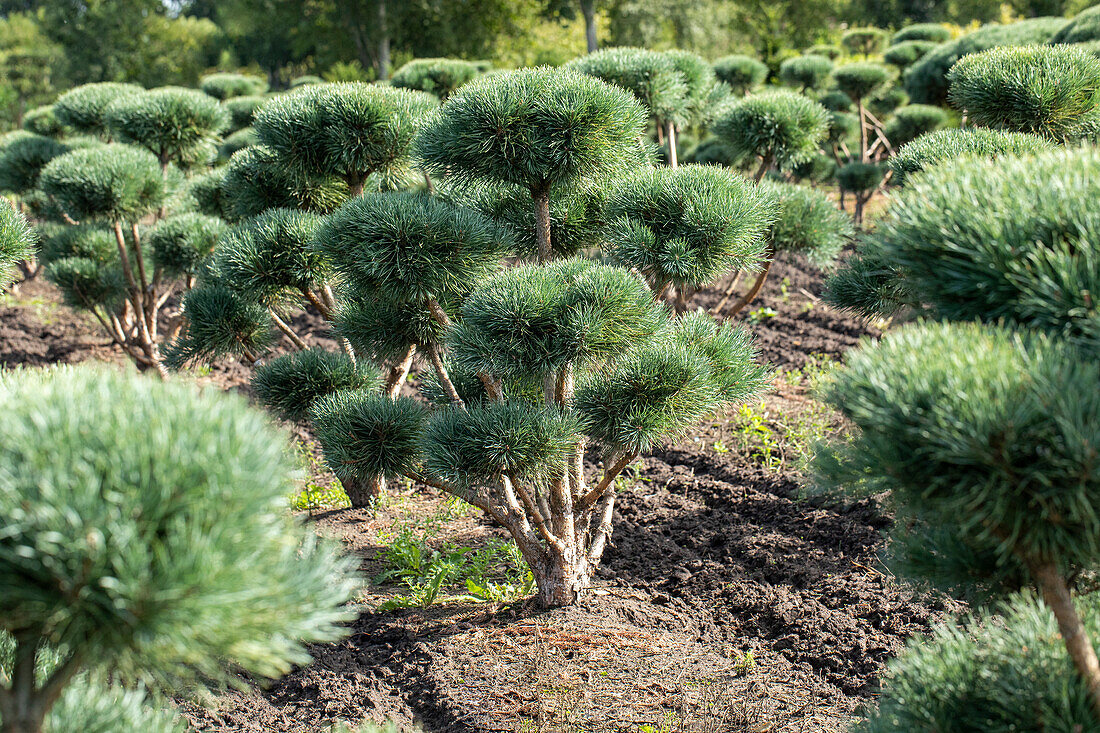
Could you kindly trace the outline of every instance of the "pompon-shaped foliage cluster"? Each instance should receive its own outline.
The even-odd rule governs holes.
[[[881,87],[867,99],[867,105],[869,110],[876,115],[883,118],[891,114],[897,109],[909,103],[909,98],[904,90],[892,85],[888,85]]]
[[[393,298],[376,290],[369,293],[359,294],[352,293],[343,299],[334,317],[336,331],[350,342],[357,353],[369,356],[377,362],[401,362],[411,344],[420,347],[442,344],[446,336],[446,329],[434,319],[423,303]],[[445,300],[440,306],[452,317],[453,310]]]
[[[1100,467],[1094,457],[1100,439],[1100,371],[1063,342],[1017,336],[1001,327],[944,323],[906,328],[885,338],[880,345],[851,352],[845,368],[827,386],[824,397],[859,428],[851,441],[838,447],[817,465],[821,481],[866,491],[891,490],[893,503],[920,509],[922,519],[932,526],[951,527],[955,535],[991,548],[1003,559],[1014,554],[1076,568],[1093,567],[1100,545]]]
[[[821,95],[818,100],[827,110],[835,112],[850,112],[854,107],[854,103],[850,97],[844,93],[838,90],[832,90]]]
[[[119,267],[112,263],[106,265],[93,259],[79,256],[71,256],[50,261],[45,270],[45,277],[59,289],[65,302],[72,307],[91,310],[102,306],[112,308],[122,302],[126,295],[126,283]]]
[[[462,307],[462,320],[452,329],[449,354],[456,364],[473,374],[486,374],[515,379],[537,377],[568,365],[587,366],[610,358],[653,335],[667,317],[663,306],[656,304],[647,286],[627,270],[582,259],[570,259],[542,266],[527,265],[511,268],[485,281],[469,295]]]
[[[217,148],[217,153],[219,160],[227,161],[238,151],[258,143],[258,137],[255,131],[252,127],[246,127],[235,131],[224,138]]]
[[[978,128],[941,130],[923,135],[904,145],[889,162],[895,176],[895,182],[904,183],[914,174],[957,159],[995,159],[1001,157],[1012,157],[1053,150],[1054,144],[1036,135]]]
[[[201,91],[218,100],[225,100],[236,97],[261,95],[268,90],[267,80],[257,77],[235,73],[215,73],[206,76],[201,79],[200,85]]]
[[[761,85],[767,77],[768,73],[767,65],[755,58],[743,55],[729,55],[721,58],[714,62],[713,69],[718,80],[729,87],[735,95],[743,95]]]
[[[164,200],[166,185],[158,160],[152,153],[134,146],[113,143],[70,151],[54,159],[40,172],[39,185],[47,195],[52,196],[68,214],[79,221],[102,219],[113,221],[133,221],[158,208]]]
[[[229,126],[228,114],[216,100],[196,90],[168,87],[118,97],[107,106],[104,115],[109,133],[114,140],[133,143],[153,152],[162,162],[175,161],[182,163],[205,162],[210,159],[214,141]]]
[[[303,86],[307,86],[317,84],[322,84],[326,82],[322,77],[315,75],[308,74],[296,77],[290,81],[289,88],[292,89],[296,89]]]
[[[1100,7],[1093,6],[1081,11],[1073,19],[1051,38],[1051,44],[1074,44],[1100,40]]]
[[[371,174],[393,166],[406,157],[421,118],[438,106],[433,99],[421,93],[387,86],[350,82],[309,86],[269,100],[256,112],[253,125],[261,144],[273,152],[279,162],[299,172],[322,177],[338,176],[353,184],[360,184]]]
[[[906,308],[919,308],[906,290],[902,275],[898,269],[886,256],[873,240],[861,243],[859,250],[848,258],[839,269],[828,278],[823,299],[834,307],[850,311],[861,317],[869,319],[893,315]]]
[[[213,265],[218,275],[248,299],[267,305],[274,304],[289,297],[299,297],[301,292],[310,288],[324,273],[325,264],[321,254],[311,247],[314,235],[322,224],[322,217],[305,211],[281,208],[268,210],[259,215],[240,222],[223,236],[215,252]]]
[[[351,200],[327,219],[317,232],[316,249],[325,255],[335,269],[360,288],[381,287],[395,299],[424,301],[433,297],[463,292],[499,267],[500,259],[511,248],[509,234],[493,220],[474,209],[456,206],[437,197],[414,193],[367,194]]]
[[[331,212],[347,199],[349,192],[347,183],[337,178],[302,174],[288,170],[271,149],[261,145],[255,145],[243,149],[234,154],[227,165],[222,184],[222,191],[225,213],[231,221],[255,216],[271,208],[295,208],[322,213]]]
[[[1036,156],[985,161],[972,160],[944,166],[910,182],[876,232],[887,258],[904,272],[907,289],[942,317],[954,320],[1006,320],[1030,328],[1047,330],[1100,347],[1100,304],[1091,294],[1100,290],[1100,211],[1091,204],[1100,194],[1100,153],[1090,150],[1061,150]]]
[[[480,75],[476,64],[460,59],[438,58],[423,58],[410,61],[394,72],[389,83],[395,87],[415,90],[430,93],[445,101],[455,90]]]
[[[832,71],[832,79],[838,89],[854,100],[865,99],[881,89],[891,81],[891,74],[888,68],[880,64],[869,62],[852,62],[838,67]]]
[[[226,168],[216,168],[210,171],[198,174],[189,179],[185,185],[185,194],[188,200],[186,205],[206,215],[229,219],[234,218],[225,211],[227,203],[223,194],[222,185],[226,176]]]
[[[26,112],[23,118],[23,128],[32,133],[49,137],[61,137],[70,131],[57,117],[52,104],[35,108]]]
[[[583,423],[585,432],[608,449],[637,455],[664,440],[677,437],[724,404],[745,399],[759,391],[766,381],[767,370],[755,363],[755,354],[749,334],[727,323],[719,324],[703,313],[687,315],[668,323],[657,337],[631,350],[605,370],[582,383],[577,392],[575,408]]]
[[[928,637],[913,642],[891,665],[877,709],[868,720],[855,727],[856,733],[891,733],[898,731],[955,730],[1088,730],[1095,726],[1095,715],[1090,706],[1087,687],[1067,656],[1053,614],[1037,599],[1026,595],[999,609],[1004,623],[971,622],[961,626],[945,624]],[[1075,599],[1086,630],[1093,639],[1100,633],[1100,600],[1093,594]]]
[[[786,84],[798,88],[802,91],[819,89],[825,84],[834,68],[834,62],[827,57],[808,54],[783,61],[779,69],[779,78]]]
[[[341,481],[364,481],[379,476],[393,478],[415,472],[421,462],[421,439],[428,416],[428,409],[420,401],[404,397],[390,399],[369,391],[338,391],[317,400],[310,411],[310,417],[318,442],[322,445],[326,464]]]
[[[10,207],[0,207],[0,284],[8,284],[10,269],[20,261],[32,256],[35,237],[26,220],[21,214]]]
[[[278,676],[309,659],[303,642],[329,640],[341,635],[340,622],[349,619],[345,604],[355,590],[351,563],[287,515],[284,496],[291,490],[288,440],[242,400],[213,391],[197,392],[192,385],[164,383],[105,370],[85,369],[11,373],[0,380],[0,421],[4,438],[0,447],[0,512],[6,520],[0,547],[0,628],[34,632],[61,650],[110,667],[120,678],[164,679],[192,675],[205,679],[226,679],[225,663],[259,676]]]
[[[904,27],[895,33],[890,41],[894,44],[910,41],[924,41],[936,43],[944,43],[951,39],[951,33],[946,26],[936,23],[919,23]]]
[[[580,73],[546,68],[516,70],[473,81],[454,94],[422,129],[415,144],[417,154],[427,171],[463,182],[493,181],[518,185],[532,191],[548,191],[550,187],[608,175],[639,163],[645,152],[638,141],[646,122],[646,112],[629,92]]]
[[[775,163],[782,169],[788,169],[808,159],[816,152],[820,143],[829,132],[829,113],[820,104],[802,95],[788,91],[770,91],[751,96],[717,113],[711,129],[714,135],[727,144],[736,155],[742,158],[755,155]]]
[[[927,54],[909,69],[905,77],[905,87],[913,103],[941,105],[946,104],[949,85],[946,76],[953,65],[964,56],[1000,46],[1017,46],[1046,43],[1068,23],[1064,18],[1039,17],[1004,25],[991,24],[941,45]]]
[[[883,59],[886,63],[891,64],[901,69],[908,69],[940,44],[930,41],[910,40],[897,43],[888,48],[883,54]]]
[[[948,75],[950,101],[957,108],[965,111],[975,124],[996,129],[1033,133],[1058,141],[1065,141],[1079,136],[1083,118],[1094,111],[1100,103],[1100,58],[1080,49],[1063,46],[1031,46],[993,49],[965,57],[953,66]]]
[[[576,58],[567,64],[566,68],[594,77],[629,91],[647,108],[653,117],[663,120],[676,118],[681,115],[688,92],[686,80],[681,76],[671,58],[664,53],[640,48],[610,48]]]
[[[642,169],[635,174],[617,181],[608,195],[604,215],[608,225],[606,235],[609,255],[624,266],[636,268],[659,285],[671,282],[698,288],[733,269],[758,269],[766,257],[764,235],[773,218],[775,205],[744,178],[725,169],[706,166],[687,165],[677,168]]]
[[[285,419],[296,420],[306,417],[310,408],[317,399],[341,390],[372,390],[378,387],[381,380],[377,370],[367,365],[359,366],[344,353],[317,349],[307,349],[302,351],[279,356],[257,367],[250,382],[259,402]]]
[[[119,97],[143,93],[142,88],[135,85],[110,82],[103,82],[79,86],[61,95],[53,105],[55,115],[59,122],[76,132],[94,135],[103,135],[107,133],[107,127],[105,114],[107,107]]]
[[[182,299],[182,307],[187,316],[186,325],[180,336],[166,349],[165,360],[171,368],[180,368],[193,361],[210,361],[225,356],[259,355],[265,352],[276,339],[275,329],[267,309],[262,305],[246,298],[217,279],[212,278],[200,282],[198,286],[188,291]]]
[[[113,233],[105,227],[91,224],[72,225],[57,225],[50,227],[38,227],[38,232],[42,240],[38,255],[41,261],[45,264],[68,257],[79,257],[91,259],[102,264],[113,262],[118,256],[117,242]]]
[[[844,50],[837,45],[827,44],[817,44],[806,49],[804,53],[809,54],[823,56],[831,60],[836,61],[844,55]]]
[[[848,29],[841,37],[841,44],[852,53],[867,56],[882,51],[889,39],[889,33],[882,29],[870,27]]]
[[[886,124],[884,130],[887,138],[896,149],[910,142],[923,135],[933,132],[946,125],[948,121],[948,115],[943,109],[930,105],[922,105],[917,104],[902,106],[895,110],[894,115]]]
[[[717,82],[712,66],[700,56],[688,51],[676,49],[663,52],[671,62],[676,72],[684,82],[686,90],[682,105],[678,114],[672,118],[675,122],[682,124],[704,123],[711,116],[713,106],[728,93]]]
[[[839,166],[835,173],[837,182],[841,190],[851,192],[862,193],[875,190],[882,181],[885,171],[882,165],[875,163],[869,163],[855,161]]]
[[[199,213],[190,212],[171,216],[157,223],[145,236],[145,242],[152,249],[154,264],[170,277],[193,275],[197,273],[201,264],[213,251],[220,237],[229,229],[223,220]]]
[[[822,191],[804,186],[764,179],[759,186],[776,204],[776,217],[766,235],[773,251],[788,251],[801,253],[812,263],[820,267],[830,267],[854,235],[854,230],[851,217],[836,206]]]
[[[0,152],[0,189],[18,194],[23,194],[35,188],[42,168],[52,160],[70,150],[68,145],[53,138],[26,132],[20,132],[7,143]]]
[[[262,96],[257,95],[253,96],[236,97],[227,100],[222,104],[229,116],[230,123],[228,129],[234,132],[252,125],[256,111],[267,99]]]
[[[510,231],[515,251],[522,257],[533,257],[537,252],[537,226],[529,191],[512,184],[483,183],[440,192],[457,205],[475,208],[504,226]],[[552,251],[558,256],[570,256],[584,249],[598,247],[603,233],[602,208],[603,190],[598,186],[583,187],[571,186],[553,190],[550,199],[550,234]]]

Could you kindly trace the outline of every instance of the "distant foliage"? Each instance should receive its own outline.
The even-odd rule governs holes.
[[[268,84],[266,80],[256,77],[234,73],[214,73],[201,78],[200,86],[201,90],[208,95],[218,100],[224,101],[234,97],[251,96],[262,94],[268,90]]]
[[[752,57],[740,55],[732,55],[721,58],[714,62],[713,68],[716,76],[719,81],[729,86],[733,93],[737,95],[743,95],[761,85],[768,75],[768,67],[761,61]]]
[[[416,59],[399,68],[391,77],[390,82],[393,86],[417,90],[433,94],[444,101],[459,87],[478,76],[480,70],[474,63],[458,59],[435,58],[437,59]]]
[[[105,82],[84,85],[73,89],[60,96],[54,104],[54,114],[59,122],[77,132],[92,135],[107,135],[106,109],[114,101],[123,96],[141,93],[142,89],[136,85]]]
[[[976,128],[941,130],[923,135],[903,145],[889,162],[898,183],[904,183],[911,175],[943,163],[962,158],[992,159],[1004,156],[1016,156],[1053,149],[1053,143],[1034,135]]]
[[[809,159],[817,150],[819,144],[828,133],[829,113],[818,103],[800,94],[786,91],[773,91],[751,96],[720,112],[712,126],[712,132],[742,158],[754,155],[785,170]]]
[[[1082,11],[1050,39],[1051,44],[1074,44],[1100,40],[1100,5],[1096,5]]]

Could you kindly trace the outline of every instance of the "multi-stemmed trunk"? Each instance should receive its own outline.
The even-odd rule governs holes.
[[[0,684],[0,733],[41,733],[46,716],[79,668],[81,659],[71,656],[54,669],[46,679],[39,684],[37,670],[41,645],[41,635],[29,632],[17,632],[13,634],[16,643],[10,676],[10,687]]]
[[[532,198],[535,206],[536,226],[536,235],[538,258],[539,263],[549,262],[553,256],[551,236],[550,189],[548,184],[532,189]]]
[[[104,323],[112,337],[132,356],[144,366],[153,368],[162,378],[167,378],[168,374],[161,357],[158,346],[158,313],[165,300],[159,290],[160,276],[157,272],[150,281],[141,250],[141,244],[136,223],[131,225],[131,234],[133,238],[133,262],[131,262],[129,248],[121,221],[116,220],[113,225],[123,275],[126,283],[133,320],[132,329],[113,316],[110,324]]]

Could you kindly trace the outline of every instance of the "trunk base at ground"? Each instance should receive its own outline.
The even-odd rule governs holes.
[[[532,568],[538,588],[536,599],[541,607],[550,608],[561,607],[575,604],[590,586],[594,567],[586,558],[576,562],[570,562],[557,557],[551,557],[543,563],[540,570]]]
[[[386,482],[384,477],[379,476],[368,479],[341,479],[341,483],[353,508],[365,508],[375,506],[385,490]]]

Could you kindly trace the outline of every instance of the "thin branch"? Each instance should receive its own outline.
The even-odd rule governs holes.
[[[394,399],[400,394],[400,390],[409,373],[417,348],[415,344],[411,344],[401,362],[393,366],[387,379],[384,388],[385,393],[390,399]]]
[[[637,457],[638,453],[628,453],[623,456],[612,466],[606,470],[604,475],[598,485],[591,490],[575,503],[575,513],[581,515],[588,511],[609,488],[629,463]]]
[[[298,348],[302,350],[308,349],[308,345],[273,309],[269,307],[268,310],[270,316],[278,329],[284,333],[292,342]]]

